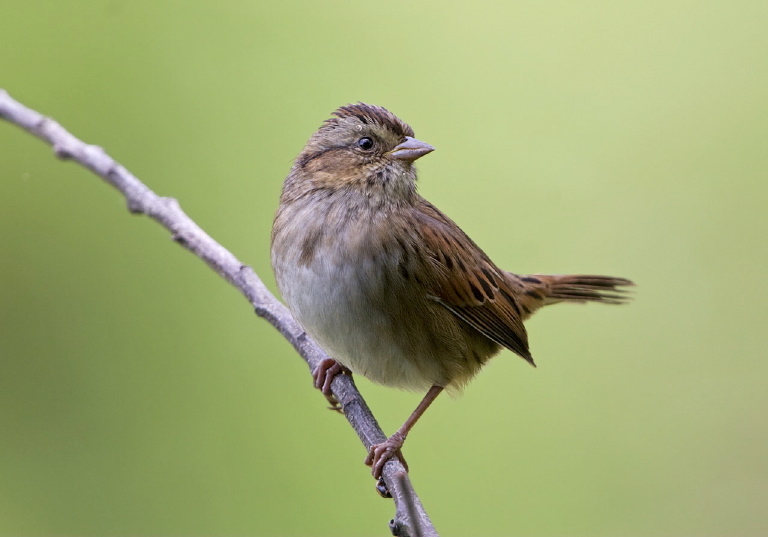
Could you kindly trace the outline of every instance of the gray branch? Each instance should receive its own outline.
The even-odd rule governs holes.
[[[129,212],[149,216],[171,232],[173,240],[201,259],[222,277],[238,289],[251,304],[257,315],[267,320],[290,342],[312,371],[327,355],[303,330],[284,305],[273,296],[252,269],[242,263],[230,252],[219,244],[182,211],[178,202],[174,198],[160,197],[114,160],[100,147],[86,144],[71,134],[55,121],[21,104],[10,97],[6,91],[0,89],[0,117],[18,126],[51,145],[57,157],[72,160],[87,168],[120,191],[125,197]],[[411,485],[404,468],[398,460],[392,459],[384,466],[383,477],[396,505],[395,519],[390,522],[390,530],[396,536],[438,536]],[[386,437],[355,385],[353,379],[347,375],[337,375],[332,384],[332,390],[342,407],[345,416],[367,449],[373,444],[383,442]]]

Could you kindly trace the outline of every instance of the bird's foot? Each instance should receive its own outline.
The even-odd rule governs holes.
[[[404,442],[405,438],[397,432],[382,443],[371,446],[368,454],[365,460],[365,464],[372,467],[372,473],[374,477],[378,479],[381,477],[383,468],[386,462],[394,457],[398,459],[408,472],[408,465],[402,453],[401,448]]]
[[[321,391],[328,401],[330,405],[329,409],[334,410],[341,413],[341,406],[331,390],[331,383],[335,376],[339,374],[346,374],[351,375],[353,372],[333,359],[327,358],[320,362],[320,363],[312,372],[315,387]]]
[[[383,498],[388,499],[393,497],[383,478],[384,477],[379,477],[377,482],[376,489],[379,495]]]

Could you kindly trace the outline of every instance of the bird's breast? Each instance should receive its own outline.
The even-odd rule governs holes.
[[[273,235],[272,260],[278,286],[285,301],[295,317],[328,354],[354,371],[382,384],[421,389],[432,384],[416,365],[418,353],[411,349],[403,327],[414,310],[425,307],[426,299],[418,296],[398,269],[406,254],[397,242],[385,240],[381,235],[386,232],[387,219],[373,213],[351,212],[347,203],[343,208],[328,205],[318,212],[317,207],[304,211],[301,206],[282,208],[276,219]]]
[[[490,348],[477,353],[470,347],[480,335],[430,297],[418,275],[421,262],[411,242],[394,230],[398,219],[375,212],[346,213],[347,219],[340,219],[341,211],[350,211],[348,203],[342,210],[328,204],[321,212],[315,207],[304,211],[300,205],[280,208],[273,230],[272,262],[280,292],[295,317],[329,355],[355,372],[381,384],[420,390],[436,384],[444,386],[459,385],[474,375],[490,353]]]

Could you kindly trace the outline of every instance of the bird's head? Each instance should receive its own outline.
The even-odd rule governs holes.
[[[375,196],[407,196],[415,193],[416,174],[412,162],[434,150],[432,146],[415,138],[410,126],[382,107],[360,103],[341,107],[312,135],[301,154],[297,157],[292,174],[297,178],[310,182],[314,188],[358,190]]]

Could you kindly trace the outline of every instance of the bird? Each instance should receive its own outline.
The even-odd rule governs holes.
[[[434,147],[416,138],[411,127],[385,108],[360,102],[340,107],[311,136],[284,181],[271,235],[271,260],[278,288],[291,314],[328,355],[313,371],[314,383],[335,407],[330,385],[337,374],[359,374],[378,384],[427,393],[403,425],[384,442],[370,447],[365,462],[378,479],[386,462],[396,456],[408,469],[401,448],[412,427],[441,392],[459,393],[492,357],[504,347],[535,366],[523,322],[542,306],[563,302],[618,304],[628,302],[630,279],[596,275],[520,275],[500,269],[455,222],[417,192],[416,160],[432,152]]]

